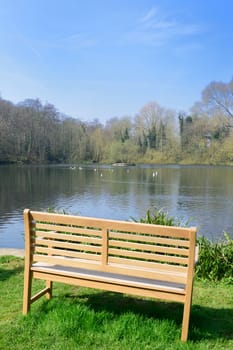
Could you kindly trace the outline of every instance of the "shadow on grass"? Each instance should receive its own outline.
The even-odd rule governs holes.
[[[89,308],[96,312],[105,311],[111,314],[113,318],[117,317],[122,314],[130,312],[141,315],[146,318],[151,318],[157,320],[168,320],[175,323],[177,326],[181,327],[183,314],[183,304],[153,300],[148,300],[137,298],[127,296],[123,294],[108,292],[99,292],[101,293],[88,294],[77,296],[77,304],[81,302]],[[189,333],[189,339],[195,342],[203,340],[233,339],[233,309],[217,309],[204,306],[192,305]],[[66,298],[75,297],[66,295]]]
[[[19,258],[17,258],[10,256],[3,256],[1,257],[0,258],[0,281],[4,281],[17,274],[22,272],[24,269],[23,260]]]

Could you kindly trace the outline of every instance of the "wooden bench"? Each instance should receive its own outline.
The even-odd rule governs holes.
[[[25,235],[25,262],[24,283],[23,314],[27,314],[31,304],[43,295],[50,299],[52,295],[52,282],[59,282],[117,292],[184,303],[181,341],[187,341],[192,296],[194,269],[196,234],[196,228],[187,228],[163,226],[139,223],[49,213],[32,211],[24,209]],[[32,297],[31,295],[32,278],[46,280],[46,287]]]

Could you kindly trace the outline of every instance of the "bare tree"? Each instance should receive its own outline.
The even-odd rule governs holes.
[[[196,113],[206,114],[210,116],[217,115],[217,114],[222,117],[222,122],[225,118],[225,124],[228,123],[228,126],[233,126],[233,77],[228,83],[212,81],[203,91],[202,94],[202,100],[194,105],[193,111]]]
[[[168,109],[165,109],[155,102],[150,102],[143,107],[138,114],[135,119],[135,133],[139,143],[144,149],[148,148],[156,150],[163,151],[165,145],[168,139],[168,128],[170,134],[171,126],[174,121],[174,112]]]

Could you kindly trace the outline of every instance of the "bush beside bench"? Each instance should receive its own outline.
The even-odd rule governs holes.
[[[24,283],[23,314],[27,314],[31,304],[43,295],[50,299],[52,295],[52,282],[59,282],[140,296],[184,303],[181,340],[186,342],[188,335],[189,323],[192,295],[195,259],[196,228],[186,228],[155,225],[131,222],[39,212],[24,209],[25,238],[25,260]],[[46,287],[33,296],[31,296],[32,279],[41,279],[46,281]]]

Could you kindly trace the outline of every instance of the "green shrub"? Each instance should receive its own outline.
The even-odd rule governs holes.
[[[180,222],[179,222],[173,217],[169,217],[167,212],[164,212],[163,209],[158,210],[158,209],[155,208],[153,213],[151,215],[151,211],[150,209],[148,210],[147,211],[145,218],[141,218],[139,221],[142,223],[155,224],[159,225],[174,226],[180,226]]]
[[[199,252],[199,257],[198,262],[196,266],[196,273],[197,277],[210,280],[215,281],[225,280],[230,283],[233,283],[233,241],[225,232],[224,239],[220,242],[212,242],[206,238],[202,236],[198,238]]]

